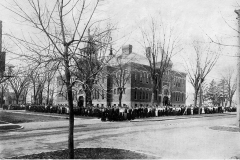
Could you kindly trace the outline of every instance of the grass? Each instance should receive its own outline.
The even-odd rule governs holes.
[[[33,115],[21,113],[13,113],[2,111],[0,111],[0,121],[4,121],[5,122],[17,124],[18,123],[35,122],[41,122],[52,121],[63,120],[67,120],[67,119],[55,117],[45,116],[37,115]]]
[[[154,159],[157,157],[150,156],[143,154],[137,153],[132,151],[120,149],[106,148],[77,148],[79,149],[75,149],[74,153],[75,159]],[[24,156],[12,157],[12,159],[68,159],[68,150],[58,150],[60,151],[46,152],[38,154],[26,155]]]
[[[240,132],[240,128],[236,127],[232,127],[222,126],[212,126],[214,127],[210,127],[210,129],[224,131],[236,132]]]

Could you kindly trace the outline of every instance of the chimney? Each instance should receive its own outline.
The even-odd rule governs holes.
[[[122,47],[122,54],[128,54],[132,53],[132,45],[128,44],[130,45],[126,45]]]

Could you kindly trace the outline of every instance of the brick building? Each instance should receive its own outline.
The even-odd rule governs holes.
[[[146,106],[150,105],[152,93],[152,85],[151,77],[149,71],[149,67],[147,59],[143,56],[132,52],[132,45],[127,45],[122,48],[122,53],[121,58],[123,59],[122,63],[124,63],[124,69],[130,76],[123,88],[122,101],[122,106],[129,106],[133,107],[138,106]],[[186,90],[186,73],[181,72],[172,70],[172,62],[171,62],[168,69],[164,75],[162,85],[162,93],[159,92],[155,93],[154,102],[159,105],[168,105],[177,106],[185,104]],[[92,104],[98,106],[117,106],[119,103],[119,87],[114,82],[113,76],[106,74],[113,70],[117,70],[116,66],[115,68],[116,63],[113,59],[109,65],[104,70],[99,77],[92,92]],[[88,105],[84,102],[85,98],[85,94],[81,86],[81,84],[77,84],[73,87],[74,101],[75,105],[83,106]],[[65,86],[62,86],[61,78],[57,77],[58,89],[57,104],[63,104],[67,103],[66,98],[66,91]],[[115,73],[118,74],[118,72]]]

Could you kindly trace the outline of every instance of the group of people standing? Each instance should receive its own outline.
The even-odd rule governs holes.
[[[96,106],[80,107],[74,106],[73,110],[75,115],[93,117],[97,117],[101,119],[103,121],[117,121],[132,120],[138,118],[146,118],[151,117],[168,116],[185,115],[189,115],[198,114],[199,110],[201,114],[223,113],[226,110],[222,107],[204,107],[199,109],[198,107],[186,106],[181,105],[177,107],[173,106],[161,106],[163,107],[155,106],[150,107],[148,106],[141,106],[132,108],[130,107],[112,106],[106,107],[100,106],[102,107]],[[69,109],[68,105],[64,104],[66,105],[26,105],[26,110],[30,111],[39,112],[55,113],[62,114],[67,114],[69,113]]]

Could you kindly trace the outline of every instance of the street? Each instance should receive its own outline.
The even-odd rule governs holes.
[[[240,154],[240,144],[239,142],[240,136],[239,132],[223,131],[210,129],[210,127],[219,126],[233,127],[236,120],[236,115],[227,115],[223,116],[205,117],[200,118],[180,119],[161,121],[122,122],[102,122],[98,119],[92,121],[92,123],[86,123],[81,125],[81,119],[76,119],[75,122],[76,126],[74,132],[75,148],[89,148],[93,147],[112,148],[117,148],[130,150],[156,156],[158,158],[172,158],[177,159],[181,158],[200,159],[204,158],[215,159],[227,159]],[[61,127],[45,126],[45,128],[33,129],[27,128],[13,132],[9,132],[1,133],[0,139],[1,143],[0,153],[0,158],[9,158],[15,156],[45,152],[67,148],[68,130],[66,126]]]

